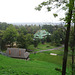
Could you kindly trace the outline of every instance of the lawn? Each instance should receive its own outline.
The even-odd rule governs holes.
[[[28,48],[28,49],[36,51],[45,50],[55,48],[55,46],[53,46],[49,43],[41,44],[40,42],[36,48],[35,49],[34,45],[30,45]]]
[[[55,50],[49,51],[45,51],[42,53],[48,53],[46,54],[54,53],[59,55],[63,55],[64,53],[64,51],[60,49],[59,50]]]
[[[53,63],[43,61],[33,60],[28,61],[21,59],[16,59],[7,57],[0,55],[0,75],[61,75],[61,72],[55,70],[55,68],[61,68],[61,66]],[[70,71],[69,70],[68,68],[67,70],[67,75],[71,75]]]
[[[30,56],[31,60],[32,60],[45,61],[46,62],[53,63],[57,65],[62,65],[63,56],[57,56],[59,55],[55,56],[51,55],[48,53],[37,53],[35,54],[31,54]],[[70,68],[71,66],[71,60],[72,62],[71,58],[72,60],[71,56],[68,56],[67,67]]]
[[[0,55],[0,75],[61,75],[61,72],[55,70],[55,68],[57,68],[61,69],[62,65],[63,56],[60,55],[63,55],[63,49],[65,48],[61,48],[57,50],[47,51],[40,53],[34,53],[36,54],[31,53],[30,56],[30,60],[28,61],[21,59],[16,59],[7,57]],[[33,48],[35,47],[32,45],[29,46],[29,49],[36,51],[44,50],[49,49],[55,48],[55,46],[52,46],[48,43],[42,44],[40,43],[37,48]],[[67,74],[65,75],[71,75],[71,58],[72,60],[71,56],[68,56],[67,67]],[[54,56],[49,54],[52,53],[58,54],[58,56]]]
[[[45,50],[50,49],[56,48],[58,47],[51,44],[52,43],[47,43],[43,44],[39,43],[37,47],[35,48],[33,44],[28,47],[28,49],[35,51]],[[64,47],[63,47],[58,50],[61,50],[61,53],[63,49],[64,51]],[[67,49],[71,50],[70,47]]]

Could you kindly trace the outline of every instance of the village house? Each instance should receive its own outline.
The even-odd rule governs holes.
[[[25,51],[27,50],[26,49],[16,48],[7,48],[6,55],[13,58],[18,58],[25,59],[29,59],[29,57],[30,53]]]
[[[42,39],[47,37],[47,35],[52,35],[50,33],[45,30],[41,30],[37,31],[34,35],[34,39],[39,38],[37,39]]]

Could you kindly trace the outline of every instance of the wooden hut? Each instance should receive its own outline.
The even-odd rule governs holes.
[[[31,53],[27,52],[26,53],[26,49],[16,48],[7,48],[6,54],[8,54],[6,55],[10,57],[17,58],[28,59],[29,58],[29,54]]]

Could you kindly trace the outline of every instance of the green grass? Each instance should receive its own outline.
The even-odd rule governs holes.
[[[49,44],[51,43],[47,43],[43,44],[39,43],[37,47],[35,49],[34,45],[31,45],[27,48],[35,51],[45,50],[54,48],[56,47]]]
[[[42,52],[44,53],[31,54],[30,56],[31,60],[32,60],[45,61],[46,62],[53,63],[57,65],[62,65],[63,56],[58,55],[56,56],[50,55],[50,53],[48,53]],[[72,60],[71,56],[68,56],[67,63],[67,67],[70,68],[71,68],[71,64]],[[52,50],[52,52],[53,52],[53,51]],[[60,51],[59,52],[60,54]]]
[[[61,75],[61,72],[55,70],[55,68],[61,68],[61,66],[56,64],[43,61],[34,60],[28,61],[27,61],[20,59],[15,59],[7,57],[0,55],[0,75]],[[66,75],[71,75],[71,74],[67,68],[67,72],[68,74]]]
[[[62,64],[63,56],[54,56],[49,54],[51,53],[55,53],[56,54],[63,55],[63,51],[61,51],[65,49],[64,48],[60,48],[59,50],[46,51],[42,53],[32,54],[30,54],[30,61],[26,61],[21,59],[15,59],[7,57],[0,55],[0,75],[61,75],[61,72],[55,70],[55,68],[61,68],[62,66],[61,67]],[[55,46],[52,46],[48,43],[44,43],[46,44],[39,44],[37,48],[33,48],[35,47],[32,45],[29,46],[29,49],[36,51],[44,50],[49,49],[55,48]],[[71,69],[71,60],[72,60],[71,56],[68,56],[67,67],[68,68],[67,71],[68,74],[66,75],[71,75],[70,71]]]
[[[49,54],[43,53],[39,53],[35,54],[31,54],[30,56],[31,60],[36,60],[43,61],[56,64],[57,65],[61,65],[62,63],[62,56],[54,56]],[[58,61],[57,62],[57,60],[58,60]]]
[[[46,51],[42,52],[44,53],[48,53],[46,54],[54,53],[59,55],[63,55],[64,53],[64,47],[61,47],[63,48],[59,48],[58,50]],[[68,56],[69,55],[70,56],[72,55],[72,51],[69,46]]]
[[[54,53],[59,55],[63,55],[64,53],[64,51],[58,50],[53,50],[51,51],[45,51],[42,53],[48,53],[46,54]]]

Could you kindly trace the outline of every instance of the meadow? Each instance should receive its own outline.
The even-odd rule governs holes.
[[[62,64],[63,56],[63,52],[64,54],[63,50],[64,48],[63,47],[57,50],[47,51],[40,53],[41,52],[37,53],[31,53],[29,57],[30,57],[30,60],[28,61],[23,59],[19,59],[7,57],[2,55],[0,55],[0,75],[61,75]],[[44,43],[46,44],[39,44],[37,48],[33,48],[35,47],[32,45],[31,45],[28,47],[34,51],[37,51],[51,49],[56,47],[54,46],[52,46],[48,43]],[[71,75],[71,56],[68,56],[67,69],[67,74],[65,75]],[[50,53],[54,53],[59,55],[56,56],[50,55]],[[59,71],[55,69],[60,69],[60,71]]]
[[[60,68],[61,70],[61,66],[56,64],[43,61],[33,60],[28,61],[21,59],[16,59],[4,56],[0,55],[0,75],[61,75],[61,72],[60,71],[56,71],[55,68]],[[67,75],[72,75],[70,73],[70,69],[67,69]]]

